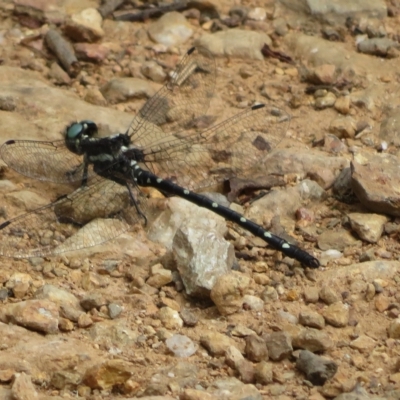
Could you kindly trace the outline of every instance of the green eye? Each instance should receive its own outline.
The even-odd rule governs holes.
[[[86,122],[84,121],[81,122],[72,124],[68,129],[66,134],[68,138],[73,139],[80,135],[82,132],[84,128],[82,122]]]

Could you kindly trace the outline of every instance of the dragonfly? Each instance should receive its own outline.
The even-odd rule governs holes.
[[[115,238],[137,223],[146,224],[149,211],[148,200],[143,188],[152,187],[167,195],[179,196],[201,207],[206,208],[239,225],[284,254],[297,260],[307,267],[318,268],[319,261],[307,252],[266,230],[261,226],[229,208],[221,205],[197,191],[238,176],[249,174],[256,166],[267,162],[268,155],[283,138],[290,122],[290,115],[282,109],[266,104],[255,104],[222,122],[210,127],[207,112],[214,93],[216,78],[216,66],[214,58],[206,49],[195,47],[189,50],[171,75],[171,79],[152,97],[142,107],[126,132],[98,138],[98,126],[90,119],[72,123],[65,129],[64,138],[56,141],[8,140],[0,149],[1,156],[10,168],[26,176],[45,181],[67,184],[78,184],[79,188],[45,206],[0,223],[0,255],[19,258],[53,255],[93,246]]]

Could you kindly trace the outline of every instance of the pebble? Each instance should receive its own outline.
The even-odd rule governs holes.
[[[293,349],[291,336],[285,332],[272,332],[272,333],[262,335],[263,339],[264,339],[268,349],[268,355],[271,360],[275,361],[279,361],[289,357],[292,353]]]
[[[243,296],[243,307],[255,311],[262,311],[264,307],[264,303],[263,300],[256,296],[250,295],[247,295]]]
[[[328,286],[324,286],[320,289],[319,294],[319,296],[320,300],[329,305],[340,301],[341,300],[341,296],[332,288]]]
[[[356,121],[351,117],[348,116],[346,117],[339,116],[332,120],[329,127],[329,131],[335,135],[339,138],[354,138],[356,133],[357,125]]]
[[[338,368],[337,364],[332,361],[316,355],[309,351],[305,350],[300,352],[299,357],[296,362],[296,368],[305,374],[307,380],[308,380],[313,384],[319,386],[324,385],[326,381],[333,378],[336,373]]]
[[[264,339],[256,335],[251,335],[245,338],[246,341],[245,352],[247,358],[251,361],[255,362],[259,362],[263,360],[268,360],[268,349],[266,343]]]
[[[152,266],[150,272],[151,272],[151,276],[147,279],[146,283],[151,286],[156,288],[160,288],[172,282],[172,273],[171,271],[166,269],[160,264],[155,264],[157,265]]]
[[[298,335],[294,336],[292,340],[292,344],[294,348],[299,348],[311,351],[312,352],[321,352],[326,351],[330,349],[334,346],[334,343],[330,336],[327,332],[322,331],[312,328],[305,328],[300,331]]]
[[[377,344],[375,340],[365,335],[360,335],[358,338],[350,342],[350,347],[356,349],[362,353],[365,353],[370,354],[372,350],[376,347]]]
[[[391,321],[388,330],[388,334],[390,338],[396,339],[400,339],[400,318],[394,319],[396,320]]]
[[[227,350],[231,346],[235,346],[235,341],[227,336],[218,332],[208,332],[200,335],[200,344],[204,347],[209,351],[211,355],[216,356],[224,356]]]
[[[321,315],[317,312],[309,310],[304,310],[299,313],[299,322],[301,325],[311,327],[311,328],[322,329],[325,327],[325,321],[322,315]]]
[[[148,28],[148,33],[150,37],[154,42],[170,47],[180,45],[184,43],[193,35],[194,31],[192,26],[181,13],[175,12],[170,12],[165,14],[156,21],[151,24]]]
[[[318,97],[315,101],[315,108],[320,110],[334,106],[334,105],[336,101],[336,97],[333,93],[329,92],[324,96],[322,97]]]
[[[197,352],[198,347],[191,339],[184,335],[176,334],[167,339],[165,343],[168,349],[177,357],[189,357]]]
[[[58,332],[58,323],[59,317],[58,306],[50,300],[28,300],[26,301],[22,301],[18,303],[10,303],[3,305],[0,311],[0,321],[7,323],[11,323],[22,326],[28,329],[45,333],[54,333]]]
[[[169,307],[163,307],[159,310],[158,315],[158,317],[164,326],[165,328],[173,330],[179,330],[183,325],[183,321],[176,310],[174,310]]]
[[[361,239],[366,241],[370,243],[377,243],[381,236],[384,230],[385,223],[388,222],[388,218],[384,215],[375,214],[371,213],[366,214],[362,213],[349,213],[347,215],[352,228],[358,235]]]
[[[238,272],[233,271],[231,273],[220,276],[217,280],[211,291],[210,296],[221,315],[230,315],[240,310],[243,305],[243,297],[248,290],[251,282],[250,278]]]
[[[349,96],[340,96],[342,97],[338,97],[334,105],[334,108],[339,112],[344,115],[345,115],[349,114],[350,110],[351,101]]]
[[[64,28],[65,34],[75,41],[78,42],[94,42],[100,39],[104,36],[104,31],[102,28],[102,18],[100,14],[97,9],[93,8],[86,8],[78,13],[71,15],[70,19],[66,21]]]
[[[337,302],[330,305],[321,312],[326,322],[327,323],[335,327],[344,327],[348,325],[349,321],[349,306],[341,302]]]
[[[256,365],[254,369],[254,377],[256,382],[263,385],[268,385],[272,383],[273,381],[273,364],[265,361],[262,361],[257,364]]]

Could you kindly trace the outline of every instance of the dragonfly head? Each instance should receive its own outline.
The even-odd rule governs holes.
[[[66,129],[65,136],[65,143],[69,150],[77,154],[82,154],[81,145],[82,140],[92,137],[96,135],[98,131],[97,126],[93,121],[89,120],[81,120],[83,121],[73,123],[69,125]]]

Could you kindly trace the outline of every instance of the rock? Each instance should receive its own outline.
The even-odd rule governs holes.
[[[107,303],[103,296],[100,292],[90,292],[92,293],[88,293],[81,299],[80,304],[85,311],[90,311],[94,308],[98,309],[103,305]]]
[[[322,386],[328,380],[333,378],[336,373],[338,368],[337,364],[332,361],[316,355],[309,351],[305,350],[300,352],[299,357],[296,362],[296,368],[303,372],[308,380],[315,385]]]
[[[361,239],[366,241],[370,243],[376,243],[380,238],[382,234],[384,229],[384,224],[389,220],[386,216],[375,214],[351,213],[348,215],[350,223],[352,228],[358,235]]]
[[[186,308],[185,308],[180,311],[180,315],[185,325],[188,326],[192,327],[198,324],[198,317],[190,310]]]
[[[151,275],[147,281],[145,282],[149,285],[156,288],[160,288],[172,282],[172,273],[170,270],[164,269],[162,265],[161,264],[157,264],[151,267]]]
[[[165,343],[168,349],[177,357],[189,357],[197,352],[198,347],[191,339],[186,336],[178,334],[174,334],[173,336],[167,339]]]
[[[329,129],[330,132],[334,134],[339,138],[354,138],[354,137],[356,133],[357,125],[355,120],[351,117],[338,117],[331,121],[331,123]]]
[[[376,345],[376,341],[373,339],[365,335],[361,335],[356,339],[351,341],[350,343],[350,347],[356,349],[362,353],[370,354],[373,349],[374,349]]]
[[[159,311],[158,313],[158,317],[166,329],[177,330],[183,327],[183,322],[181,318],[180,317],[178,312],[168,307],[162,307]]]
[[[335,104],[336,100],[336,96],[331,92],[328,92],[325,96],[319,97],[316,99],[315,104],[315,108],[320,110],[331,107]]]
[[[265,361],[262,361],[256,365],[254,369],[254,377],[256,382],[263,385],[268,385],[272,383],[273,381],[273,364]]]
[[[163,83],[165,80],[167,76],[163,69],[159,64],[154,61],[147,61],[142,65],[141,69],[141,73],[146,77],[157,83]]]
[[[330,305],[334,303],[338,302],[342,300],[341,296],[331,287],[327,286],[324,286],[320,289],[319,294],[319,298],[326,304]]]
[[[17,303],[10,303],[3,306],[0,311],[0,321],[7,323],[13,323],[37,331],[47,333],[54,333],[58,332],[58,324],[59,316],[57,304],[47,300],[28,300]]]
[[[304,326],[307,326],[313,328],[319,329],[323,329],[325,325],[325,321],[322,315],[321,315],[317,312],[316,312],[309,310],[304,310],[299,313],[299,323]]]
[[[322,312],[324,318],[327,323],[335,327],[344,327],[348,325],[349,319],[349,306],[341,302],[337,302],[330,305],[325,309]]]
[[[104,32],[101,26],[102,22],[102,18],[99,12],[94,8],[88,8],[83,10],[78,13],[71,16],[70,20],[67,20],[64,29],[65,34],[75,41],[80,42],[94,42],[100,39],[104,36]]]
[[[396,339],[400,339],[400,318],[397,318],[390,323],[388,330],[388,334],[390,338]]]
[[[262,21],[266,19],[266,11],[264,8],[260,7],[256,7],[254,8],[249,10],[249,11],[247,14],[247,18],[252,20],[261,21]]]
[[[245,384],[240,382],[237,378],[230,377],[218,379],[214,381],[211,392],[218,399],[224,399],[237,400],[241,399],[262,400],[262,396],[258,390],[254,385],[250,384]]]
[[[398,172],[398,162],[397,157],[389,154],[373,155],[367,159],[358,160],[364,162],[361,164],[355,159],[351,164],[351,180],[352,188],[358,199],[366,208],[379,214],[388,214],[394,216],[400,216],[400,203],[399,199],[400,179]]]
[[[336,103],[335,101],[334,107],[336,110],[342,114],[346,115],[349,114],[350,110],[351,101],[349,96],[344,96],[337,98]]]
[[[226,349],[225,354],[225,360],[226,364],[232,368],[237,370],[239,366],[244,360],[244,358],[241,352],[234,346],[230,346]]]
[[[232,266],[235,258],[233,245],[220,236],[216,233],[200,229],[193,228],[189,226],[182,225],[178,230],[175,236],[173,244],[173,255],[187,294],[194,296],[208,298],[213,288],[220,277],[228,273]]]
[[[110,52],[110,49],[100,44],[94,43],[75,43],[74,48],[76,56],[79,60],[95,62],[102,62],[106,59]]]
[[[209,351],[211,355],[216,356],[223,356],[226,352],[230,346],[235,347],[235,341],[227,336],[218,332],[207,332],[200,336],[200,344],[204,347]]]
[[[304,299],[306,303],[317,303],[319,299],[319,289],[315,287],[307,287],[304,291]]]
[[[6,286],[7,289],[11,289],[13,291],[14,297],[19,298],[23,298],[27,293],[31,286],[33,282],[33,281],[30,275],[22,273],[14,273],[8,280],[5,286]]]
[[[107,307],[108,307],[108,313],[111,319],[115,319],[116,318],[122,313],[123,309],[123,307],[118,304],[114,303],[109,303]]]
[[[245,353],[247,358],[251,361],[255,362],[259,362],[263,360],[268,360],[268,349],[266,343],[263,338],[255,335],[251,335],[246,338],[246,342]]]
[[[147,81],[137,78],[115,78],[110,80],[107,84],[100,88],[100,91],[106,100],[111,104],[122,102],[137,98],[149,98],[155,94],[155,88]]]
[[[284,0],[284,4],[291,9],[298,12],[299,8],[311,16],[334,26],[344,24],[347,18],[356,16],[360,17],[373,18],[371,17],[382,19],[387,15],[387,8],[385,3],[380,0],[376,1],[372,0],[358,0],[350,3],[342,0],[334,3],[327,0],[311,3],[304,0],[299,3],[292,0]]]
[[[210,296],[221,315],[229,315],[234,313],[241,309],[243,304],[243,298],[250,285],[251,281],[248,277],[240,273],[234,271],[230,273],[220,276],[217,280],[211,291]]]
[[[339,229],[335,231],[329,230],[324,231],[318,238],[318,247],[322,250],[329,250],[334,249],[340,251],[342,251],[351,246],[359,246],[359,241],[355,238],[347,231],[344,229]]]
[[[11,388],[11,396],[10,398],[18,400],[39,399],[39,395],[36,390],[33,384],[30,376],[23,372],[15,375],[14,381]]]
[[[148,29],[148,33],[150,37],[154,42],[162,44],[168,47],[174,46],[178,46],[186,42],[193,34],[193,29],[191,25],[181,13],[175,12],[170,12],[165,14],[155,22],[150,25]]]
[[[263,339],[264,339],[268,349],[268,354],[270,359],[274,361],[279,361],[289,357],[293,351],[292,342],[291,338],[289,334],[284,332],[271,332],[273,333],[263,335]]]
[[[357,48],[361,53],[369,54],[374,55],[381,57],[385,57],[392,54],[390,50],[399,48],[399,43],[388,38],[372,38],[370,39],[365,39],[358,43]]]
[[[330,337],[328,333],[311,328],[305,328],[300,331],[299,334],[293,337],[292,344],[294,348],[299,348],[311,351],[312,352],[317,352],[326,351],[333,347],[334,343]]]
[[[250,295],[247,295],[243,296],[243,307],[255,311],[262,311],[264,308],[264,304],[263,300],[258,297]]]
[[[273,43],[267,34],[253,31],[249,31],[238,29],[229,29],[231,30],[218,32],[211,34],[205,34],[195,41],[195,45],[204,47],[208,50],[215,56],[236,57],[251,60],[264,60],[261,50],[264,44],[270,45]]]
[[[87,369],[83,378],[83,382],[92,389],[109,390],[116,386],[123,384],[134,375],[135,371],[133,363],[118,359],[113,360],[109,360],[95,365]]]

